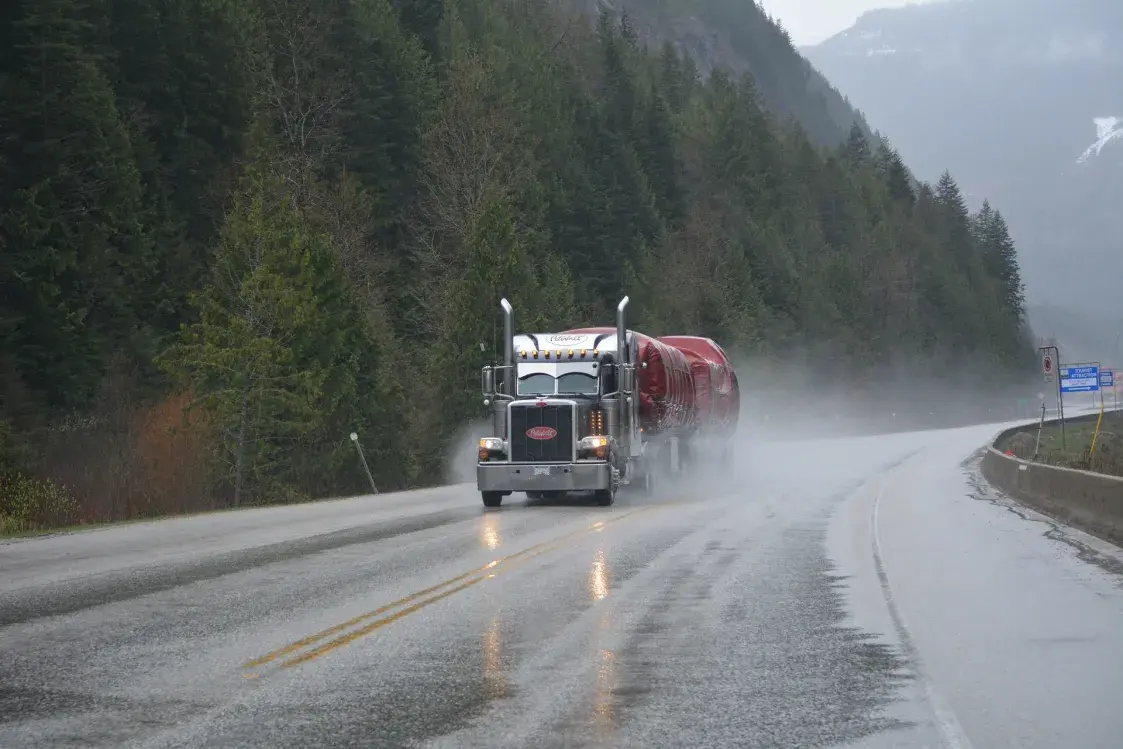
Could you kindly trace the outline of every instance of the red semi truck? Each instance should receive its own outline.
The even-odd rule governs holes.
[[[737,377],[723,349],[709,338],[686,336],[654,338],[626,328],[627,298],[618,306],[616,327],[581,328],[558,333],[514,334],[513,307],[503,299],[505,348],[503,365],[484,367],[482,381],[485,403],[491,410],[493,436],[480,439],[476,481],[486,506],[499,506],[503,497],[520,490],[532,496],[591,490],[601,504],[611,504],[620,485],[639,485],[649,492],[658,475],[681,470],[683,459],[709,454],[728,461],[740,405]]]

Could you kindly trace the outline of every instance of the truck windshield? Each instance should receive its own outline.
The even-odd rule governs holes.
[[[557,386],[558,393],[575,394],[596,394],[598,391],[598,383],[596,377],[582,373],[568,373],[562,375],[557,378],[558,388]]]
[[[523,376],[518,381],[518,396],[565,394],[594,395],[598,392],[597,377],[588,374],[571,372],[563,374],[555,379],[552,375],[544,373],[535,373]]]
[[[520,377],[517,385],[518,391],[518,395],[553,395],[555,392],[555,380],[551,375],[542,373],[536,373]]]

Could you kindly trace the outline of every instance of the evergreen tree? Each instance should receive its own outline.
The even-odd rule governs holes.
[[[340,456],[348,447],[343,428],[354,419],[337,419],[342,411],[357,417],[366,410],[357,387],[362,369],[377,363],[333,248],[327,235],[315,234],[277,184],[251,170],[245,195],[240,196],[225,225],[212,281],[196,298],[200,318],[160,360],[165,370],[195,396],[194,406],[204,410],[223,436],[217,455],[233,490],[233,505],[267,499],[267,491],[283,488],[321,492],[355,487],[339,481]]]
[[[995,280],[1001,290],[1001,304],[1004,312],[1020,325],[1024,321],[1025,311],[1024,286],[1021,281],[1015,246],[1009,234],[1008,227],[1000,212],[992,209],[989,201],[984,201],[981,211],[973,217],[972,226],[975,242],[982,254],[983,265],[989,277]]]
[[[434,58],[439,54],[439,31],[444,9],[444,3],[437,0],[395,0],[394,7],[398,14],[402,28],[416,36],[428,54]]]
[[[0,114],[5,170],[0,181],[0,238],[9,272],[2,278],[5,325],[4,349],[12,353],[19,379],[49,406],[73,407],[87,404],[115,349],[132,347],[140,321],[138,313],[151,303],[145,281],[155,261],[149,231],[143,224],[142,190],[133,152],[103,68],[106,62],[92,51],[96,29],[83,20],[82,5],[72,0],[45,0],[11,5],[16,19],[8,30],[6,101]]]
[[[852,126],[844,150],[848,165],[853,169],[859,169],[870,162],[872,155],[868,139],[859,124],[855,122]]]
[[[652,191],[661,218],[670,225],[677,225],[682,219],[685,211],[684,198],[678,182],[680,169],[675,148],[675,137],[669,111],[661,96],[652,90],[644,102],[637,140],[637,149],[646,179]]]
[[[911,175],[896,150],[883,143],[879,149],[878,162],[880,173],[892,199],[906,204],[910,206],[916,202],[916,195],[912,185]]]
[[[970,225],[970,216],[964,199],[956,182],[949,172],[945,171],[936,185],[935,198],[938,214],[939,230],[947,248],[956,259],[962,269],[967,270],[974,251]]]
[[[353,16],[347,26],[344,50],[353,83],[346,101],[341,103],[340,134],[345,143],[343,150],[347,170],[360,177],[379,202],[385,221],[400,215],[413,196],[414,180],[419,158],[421,130],[432,106],[435,93],[430,63],[420,43],[403,32],[386,0],[352,0]]]

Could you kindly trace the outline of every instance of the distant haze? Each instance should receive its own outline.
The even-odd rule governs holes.
[[[789,33],[796,45],[816,44],[851,26],[861,14],[869,10],[917,4],[933,0],[757,0],[757,4],[766,12],[778,20]]]

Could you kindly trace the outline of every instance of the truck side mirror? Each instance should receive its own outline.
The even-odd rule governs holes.
[[[481,383],[482,391],[485,396],[490,396],[495,394],[495,369],[491,366],[487,366],[482,369],[481,378]]]

